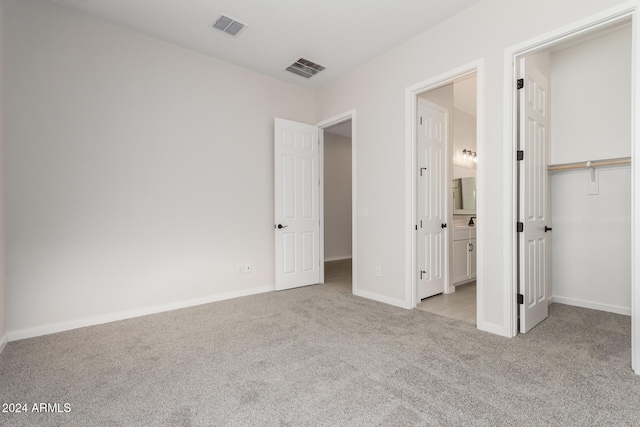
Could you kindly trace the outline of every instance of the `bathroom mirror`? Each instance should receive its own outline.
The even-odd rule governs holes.
[[[457,178],[453,180],[453,214],[476,214],[476,192],[475,177],[468,177],[466,178]]]

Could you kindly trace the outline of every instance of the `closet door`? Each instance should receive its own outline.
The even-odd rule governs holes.
[[[519,150],[523,150],[523,159],[518,162],[519,184],[519,220],[522,230],[518,233],[519,249],[519,291],[523,296],[523,302],[520,306],[520,332],[525,334],[548,316],[548,303],[547,284],[550,280],[550,234],[545,231],[549,218],[547,173],[548,121],[548,88],[546,78],[524,58],[520,61],[520,77],[525,85],[519,91],[520,123],[519,121],[520,145]]]

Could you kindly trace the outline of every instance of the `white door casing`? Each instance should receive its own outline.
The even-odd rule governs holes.
[[[274,178],[275,224],[275,261],[276,291],[319,283],[320,278],[319,223],[319,206],[318,137],[320,129],[316,126],[276,118],[274,122]]]
[[[520,306],[520,332],[525,334],[548,316],[548,285],[550,281],[550,233],[545,231],[550,219],[550,209],[548,201],[548,177],[547,172],[548,154],[548,88],[546,78],[523,57],[520,61],[520,77],[524,85],[519,91],[519,106],[520,110],[519,125],[519,150],[523,151],[523,160],[518,161],[519,188],[518,193],[518,216],[523,229],[518,235],[519,254],[518,267],[519,293],[523,295],[523,302]]]
[[[447,275],[446,260],[448,248],[447,241],[447,208],[446,197],[448,193],[446,185],[447,110],[437,105],[420,99],[418,101],[417,176],[417,232],[418,300],[444,292],[446,284]]]

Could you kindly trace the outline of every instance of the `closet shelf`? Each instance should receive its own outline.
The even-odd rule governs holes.
[[[584,162],[580,162],[559,164],[548,165],[547,170],[548,172],[568,170],[577,169],[586,169],[596,167],[609,166],[629,164],[631,163],[631,157],[623,157],[625,158],[620,158],[601,160]]]

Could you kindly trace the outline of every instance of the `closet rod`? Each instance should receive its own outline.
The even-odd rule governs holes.
[[[546,168],[549,172],[565,170],[578,169],[583,169],[591,167],[609,166],[616,165],[631,164],[631,157],[626,157],[624,158],[619,158],[615,159],[605,160],[586,162],[573,163],[550,165]]]

